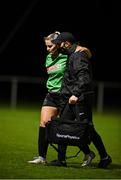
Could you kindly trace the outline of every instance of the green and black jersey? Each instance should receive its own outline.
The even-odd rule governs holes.
[[[54,59],[53,60],[51,54],[48,54],[46,58],[46,62],[45,65],[47,69],[48,77],[49,75],[47,82],[46,87],[47,85],[48,92],[60,92],[62,82],[63,78],[63,77],[65,70],[67,59],[67,55],[64,55],[60,53],[60,54]]]

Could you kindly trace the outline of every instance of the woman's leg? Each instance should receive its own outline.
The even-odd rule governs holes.
[[[47,106],[43,106],[40,113],[40,120],[39,129],[38,144],[38,151],[39,157],[38,157],[35,159],[31,161],[28,162],[31,163],[36,164],[41,163],[45,163],[46,161],[46,157],[48,146],[48,142],[45,136],[46,124],[49,121],[51,121],[51,117],[57,116],[58,114],[58,109],[55,107]]]
[[[48,142],[47,142],[45,133],[47,121],[48,122],[49,120],[50,122],[52,117],[56,117],[58,114],[58,109],[56,107],[44,106],[43,106],[41,111],[40,118],[40,124],[39,131],[38,144],[38,148],[39,156],[41,156],[45,158],[46,158],[47,150],[48,146]]]

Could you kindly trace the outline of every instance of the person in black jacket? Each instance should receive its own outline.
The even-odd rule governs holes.
[[[91,125],[91,140],[92,142],[95,146],[100,156],[100,162],[98,163],[98,167],[101,168],[106,168],[112,161],[111,157],[108,154],[106,150],[103,142],[100,136],[96,131],[93,124],[92,117],[92,102],[93,98],[92,77],[92,73],[90,61],[91,55],[90,51],[79,51],[80,47],[77,43],[77,42],[74,36],[69,32],[62,32],[56,39],[52,41],[54,43],[60,45],[60,50],[64,53],[68,55],[68,59],[65,72],[63,81],[61,89],[61,93],[62,99],[61,108],[62,110],[67,102],[69,103],[69,108],[68,112],[60,114],[60,117],[65,119],[72,116],[72,113],[74,110],[76,118],[81,120],[87,117]],[[56,166],[60,166],[61,162],[65,161],[66,148],[68,148],[65,146],[60,146],[61,153],[58,154],[58,160],[50,161],[50,165]],[[84,161],[81,166],[86,166],[88,161],[87,160],[85,155]]]

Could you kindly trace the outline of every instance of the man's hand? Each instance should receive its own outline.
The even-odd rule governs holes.
[[[77,97],[73,95],[69,98],[69,104],[74,104],[78,101],[78,97]]]

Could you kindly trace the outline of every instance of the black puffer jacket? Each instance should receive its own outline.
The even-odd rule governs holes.
[[[79,99],[83,99],[84,95],[87,94],[93,93],[92,88],[92,73],[90,61],[90,57],[88,53],[85,51],[80,52],[80,51],[75,52],[77,45],[73,45],[73,46],[69,51],[69,56],[65,72],[62,86],[61,93],[63,95],[67,97],[69,97],[72,95],[76,95],[74,96],[81,98]]]

